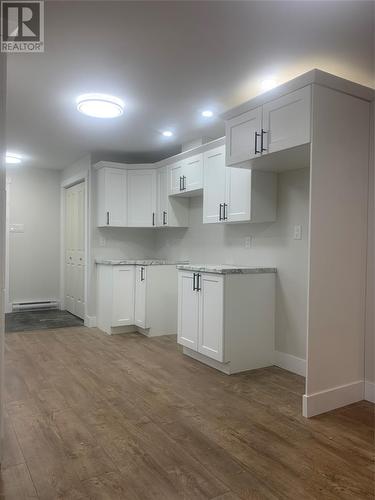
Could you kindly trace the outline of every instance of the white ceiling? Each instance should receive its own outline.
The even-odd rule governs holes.
[[[192,2],[60,1],[47,1],[46,6],[45,54],[11,55],[8,59],[8,81],[7,118],[8,150],[28,155],[27,165],[59,169],[71,164],[90,151],[98,157],[125,158],[147,162],[171,154],[182,143],[204,135],[215,138],[223,134],[223,125],[219,119],[203,121],[199,112],[206,107],[221,112],[248,99],[261,92],[260,82],[272,75],[281,83],[314,67],[369,85],[373,82],[374,30],[374,2],[343,1],[257,2],[207,1]],[[126,101],[126,111],[121,118],[110,120],[91,119],[80,114],[75,109],[75,96],[88,92],[101,92],[117,95]],[[176,136],[171,140],[160,136],[160,130],[172,128]]]

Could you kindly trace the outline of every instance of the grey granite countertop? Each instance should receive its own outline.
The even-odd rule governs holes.
[[[157,265],[171,265],[186,264],[186,261],[182,262],[164,260],[156,259],[116,259],[100,258],[96,258],[95,261],[96,264],[105,265],[110,265],[114,266],[119,265],[140,265],[144,266]]]
[[[223,265],[210,265],[188,264],[178,264],[177,267],[180,270],[194,271],[206,273],[221,274],[255,274],[272,273],[276,273],[278,269],[271,267],[255,267],[245,266]]]

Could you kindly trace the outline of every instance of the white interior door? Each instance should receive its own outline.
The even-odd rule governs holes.
[[[189,272],[180,272],[179,275],[178,306],[178,343],[193,350],[197,351],[198,345],[199,304],[199,293],[193,289],[193,273]]]
[[[223,319],[224,315],[223,311],[224,303],[224,285],[223,276],[212,274],[202,274],[199,281],[200,295],[199,333],[198,346],[198,352],[223,363],[224,359],[224,351],[223,340],[224,334]]]
[[[66,189],[65,206],[65,305],[66,310],[83,319],[85,314],[85,286],[84,288],[85,277],[85,183],[83,182]]]

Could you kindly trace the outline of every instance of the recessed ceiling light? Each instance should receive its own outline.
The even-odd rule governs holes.
[[[97,93],[90,93],[88,94],[84,94],[79,96],[76,101],[78,111],[90,117],[103,118],[113,118],[121,116],[123,114],[124,106],[124,102],[120,99],[114,96]]]
[[[261,82],[261,87],[263,91],[267,91],[277,86],[277,84],[278,84],[276,79],[272,77],[265,79]]]
[[[13,153],[8,153],[7,151],[5,159],[7,165],[8,164],[17,164],[21,163],[22,159],[21,156]]]
[[[213,116],[213,111],[209,110],[203,110],[205,111],[201,111],[203,112],[201,113],[203,117],[208,118],[214,117]]]
[[[171,137],[173,136],[173,132],[169,130],[166,130],[162,132],[162,135],[166,137]]]

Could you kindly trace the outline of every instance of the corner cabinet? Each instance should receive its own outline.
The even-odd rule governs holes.
[[[229,374],[251,369],[272,365],[274,349],[275,273],[255,274],[221,274],[186,271],[178,272],[178,343],[182,345],[184,353],[200,361]]]
[[[116,168],[105,167],[98,170],[97,177],[97,225],[100,227],[110,226],[108,227],[123,227],[127,225],[127,205],[126,201],[127,179],[127,171]]]
[[[226,144],[227,148],[226,159],[227,166],[249,167],[249,161],[268,154],[302,145],[310,142],[311,100],[311,86],[309,85],[300,89],[268,102],[247,112],[241,114],[226,121]]]
[[[226,169],[225,162],[225,146],[223,145],[204,153],[204,179],[203,202],[203,223],[242,222],[271,222],[276,220],[276,204],[277,174],[270,172],[254,171],[231,167]]]
[[[97,264],[97,327],[108,334],[132,332],[137,331],[147,336],[155,336],[171,334],[176,334],[177,330],[177,271],[175,265],[119,265]]]
[[[157,192],[156,188],[157,174],[155,169],[141,169],[139,170],[128,170],[127,175],[127,198],[128,226],[131,227],[156,227],[157,203]]]

